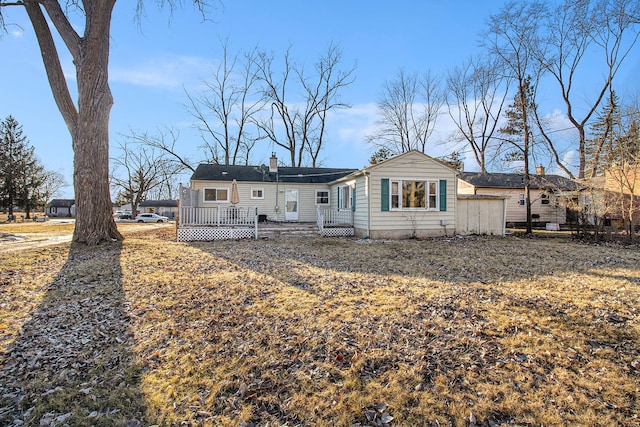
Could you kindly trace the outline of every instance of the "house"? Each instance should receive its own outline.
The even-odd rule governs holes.
[[[75,217],[76,211],[75,199],[52,199],[47,205],[45,209],[45,214],[50,217]]]
[[[201,164],[197,167],[190,180],[190,189],[196,191],[188,204],[182,199],[181,207],[189,206],[203,208],[215,208],[231,205],[232,185],[236,186],[238,200],[233,204],[237,206],[257,208],[258,215],[267,220],[272,221],[317,222],[317,206],[329,206],[329,183],[354,172],[354,169],[338,168],[280,167],[274,154],[270,160],[270,166],[254,166],[207,164]]]
[[[145,200],[139,204],[140,213],[155,213],[162,216],[165,216],[171,219],[175,218],[178,210],[178,200]]]
[[[275,155],[270,159],[270,166],[249,166],[200,164],[191,177],[190,188],[181,190],[180,213],[178,236],[184,240],[224,238],[219,236],[247,236],[257,234],[258,220],[317,223],[321,235],[350,235],[375,239],[421,237],[449,235],[462,230],[456,230],[456,183],[457,171],[446,164],[417,151],[410,151],[360,170],[340,168],[306,168],[278,167]],[[241,232],[238,226],[252,227],[255,218],[255,231]],[[499,230],[489,234],[502,234],[503,224]]]
[[[439,236],[454,233],[456,229],[456,170],[444,163],[414,150],[396,156],[337,179],[329,184],[330,196],[330,205],[340,210],[352,209],[354,233],[357,237],[366,237],[374,239],[419,237]]]
[[[532,219],[534,223],[545,224],[564,224],[573,220],[572,215],[572,200],[578,200],[578,196],[582,186],[576,182],[562,176],[545,174],[543,167],[538,167],[537,174],[530,174],[530,191]],[[496,173],[460,172],[458,179],[458,194],[465,194],[502,196],[506,198],[506,210],[505,219],[507,223],[518,224],[526,223],[527,219],[526,204],[524,185],[524,175],[520,173]]]
[[[602,225],[615,229],[623,229],[630,226],[629,222],[630,217],[636,230],[640,225],[640,173],[637,167],[628,168],[624,170],[611,166],[599,176],[592,178],[587,178],[581,181],[584,189],[581,199],[585,223],[593,225],[602,221]]]

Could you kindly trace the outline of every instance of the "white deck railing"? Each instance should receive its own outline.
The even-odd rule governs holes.
[[[317,208],[317,216],[318,228],[321,230],[326,227],[345,226],[353,227],[353,212],[350,210],[340,210],[324,208]]]
[[[257,224],[257,208],[246,208],[231,206],[222,206],[218,207],[180,207],[179,225],[184,226],[195,226],[199,225],[208,226],[253,226]]]

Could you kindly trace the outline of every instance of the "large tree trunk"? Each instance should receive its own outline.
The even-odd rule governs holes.
[[[113,219],[108,175],[109,159],[108,128],[110,111],[113,101],[108,84],[108,65],[111,15],[116,0],[97,0],[90,2],[83,2],[86,21],[84,37],[79,37],[66,17],[60,4],[54,1],[42,2],[34,0],[24,0],[24,5],[34,28],[53,95],[59,109],[71,134],[74,153],[74,184],[76,208],[76,221],[73,240],[91,245],[122,238]],[[77,110],[73,102],[64,76],[55,44],[42,8],[44,8],[72,56],[76,70],[78,89],[78,101]]]
[[[109,183],[109,120],[113,99],[108,83],[108,66],[111,13],[113,5],[109,0],[92,6],[93,10],[86,10],[86,20],[85,37],[81,40],[80,61],[76,63],[78,86],[78,118],[76,126],[72,133],[74,156],[74,185],[76,205],[76,220],[73,241],[93,245],[106,240],[121,240],[122,236],[118,231],[113,217]]]

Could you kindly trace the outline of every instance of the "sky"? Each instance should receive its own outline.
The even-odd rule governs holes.
[[[146,12],[139,27],[135,21],[133,2],[117,1],[113,17],[109,76],[114,100],[110,123],[110,156],[118,156],[117,146],[133,132],[155,134],[170,128],[179,132],[179,150],[197,159],[201,139],[187,108],[185,91],[195,95],[221,57],[221,39],[228,39],[231,51],[247,50],[257,46],[281,57],[289,46],[296,61],[311,66],[332,41],[342,48],[344,68],[355,66],[355,81],[341,92],[341,98],[352,107],[334,112],[328,124],[325,146],[321,156],[323,167],[361,168],[368,164],[373,148],[366,143],[366,136],[373,131],[376,118],[376,107],[384,82],[392,79],[399,71],[442,74],[480,51],[481,36],[490,15],[497,13],[505,2],[500,0],[400,0],[395,2],[363,0],[310,2],[295,0],[237,0],[225,2],[204,20],[185,0],[184,7],[173,12],[158,9],[156,2],[146,1]],[[8,32],[0,38],[0,121],[11,114],[23,127],[23,131],[46,168],[61,172],[69,184],[58,196],[72,199],[73,156],[70,135],[53,100],[33,31],[22,7],[6,7],[3,11]],[[619,74],[621,85],[632,91],[640,92],[640,50],[636,49]],[[452,126],[444,113],[438,120],[433,147],[426,153],[436,157],[450,153],[452,147],[435,142],[447,140]],[[263,149],[252,152],[252,164],[266,164],[273,149],[282,160],[287,154],[266,144]],[[75,87],[74,69],[69,55],[61,47],[60,54],[69,85]],[[558,101],[549,101],[546,113],[556,118],[559,129],[567,124]],[[471,171],[475,167],[467,156],[465,167]],[[582,89],[588,97],[588,75]]]

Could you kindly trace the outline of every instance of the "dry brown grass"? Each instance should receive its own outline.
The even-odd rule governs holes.
[[[11,424],[15,418],[34,426],[50,419],[50,425],[126,425],[136,419],[144,424],[174,425],[382,425],[383,416],[392,426],[477,424],[556,425],[639,425],[640,365],[640,253],[637,249],[583,245],[562,239],[466,238],[376,243],[344,239],[303,239],[182,244],[173,242],[174,230],[169,227],[147,232],[132,227],[123,245],[105,245],[96,250],[60,245],[34,251],[0,255],[0,354],[0,424]]]

